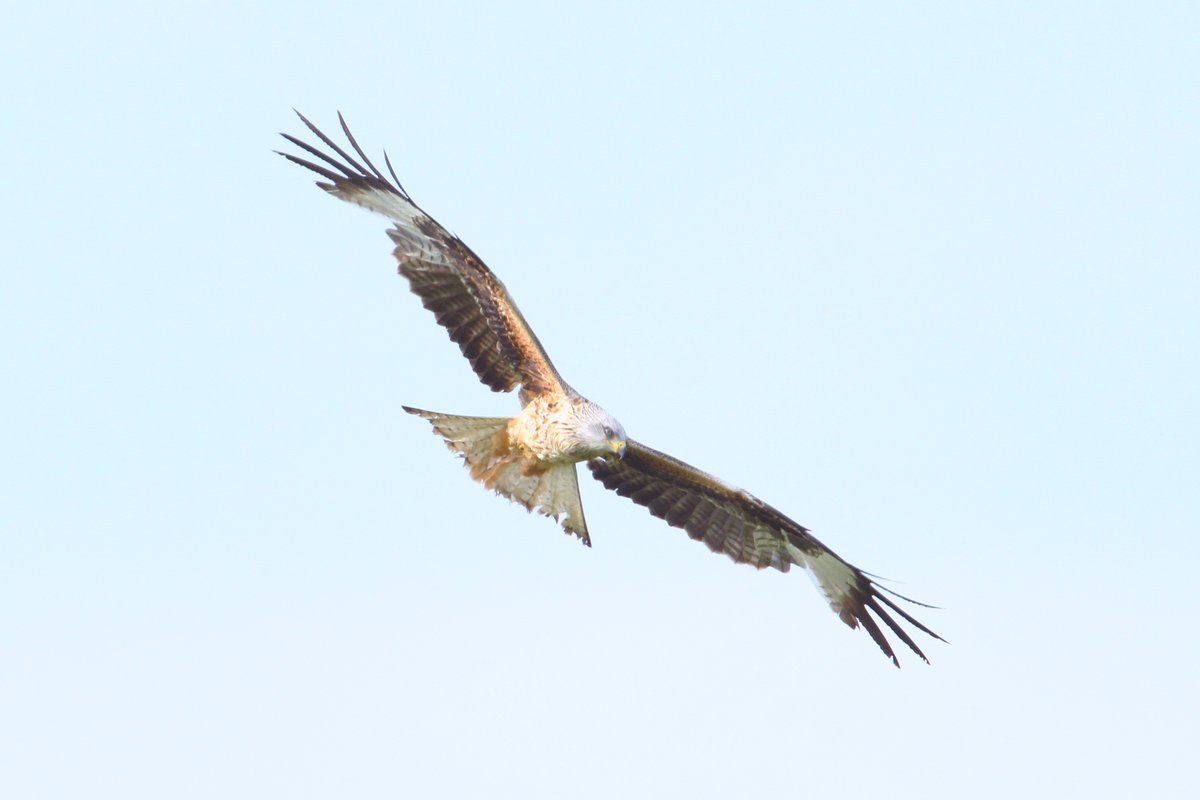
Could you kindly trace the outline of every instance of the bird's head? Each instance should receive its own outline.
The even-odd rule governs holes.
[[[614,455],[618,458],[623,458],[627,448],[627,437],[624,429],[618,421],[598,406],[591,404],[587,410],[581,430],[584,447],[591,457],[610,457]]]

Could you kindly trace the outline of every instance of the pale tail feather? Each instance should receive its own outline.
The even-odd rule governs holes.
[[[528,511],[535,511],[559,521],[565,532],[575,534],[589,547],[590,541],[579,495],[575,465],[571,463],[556,464],[548,468],[512,451],[506,429],[511,418],[498,418],[445,415],[404,406],[405,411],[428,420],[436,433],[444,439],[449,449],[462,455],[472,478],[501,495],[524,506]]]

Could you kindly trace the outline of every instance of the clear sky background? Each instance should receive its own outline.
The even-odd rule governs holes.
[[[3,268],[0,274],[0,794],[7,798],[515,797],[552,798],[798,796],[951,798],[1193,796],[1200,711],[1196,636],[1200,361],[1200,13],[1194,3],[904,4],[611,4],[585,12],[548,4],[340,3],[336,9],[215,3],[18,4],[0,29]],[[478,487],[403,403],[460,414],[514,414],[515,398],[489,393],[395,272],[384,220],[332,200],[271,150],[300,128],[291,106],[332,128],[340,108],[369,152],[387,149],[409,191],[499,273],[569,382],[620,418],[631,435],[741,485],[806,525],[843,556],[941,609],[919,615],[952,644],[922,640],[932,667],[905,653],[894,670],[865,635],[841,625],[803,574],[760,573],[733,564],[583,477],[592,551]]]

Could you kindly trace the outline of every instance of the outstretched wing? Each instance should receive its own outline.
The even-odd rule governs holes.
[[[605,487],[648,508],[651,514],[685,530],[691,538],[703,541],[712,551],[726,554],[736,562],[750,564],[758,568],[773,567],[786,573],[794,563],[810,571],[838,617],[853,629],[861,625],[889,658],[899,667],[898,659],[875,618],[882,622],[925,662],[929,661],[910,635],[893,617],[889,610],[931,637],[942,639],[891,600],[887,594],[923,606],[881,587],[865,573],[844,561],[797,523],[751,495],[670,456],[630,440],[624,458],[594,459],[588,462],[589,470]]]
[[[334,196],[389,217],[396,224],[387,232],[396,246],[393,252],[399,263],[399,271],[470,362],[481,381],[495,391],[509,391],[521,386],[523,399],[546,392],[562,393],[565,386],[541,345],[498,278],[469,247],[418,207],[401,185],[385,155],[391,181],[379,171],[361,149],[339,113],[342,130],[361,164],[298,112],[301,121],[333,154],[285,133],[280,135],[324,164],[286,153],[279,154],[327,179],[316,184]]]

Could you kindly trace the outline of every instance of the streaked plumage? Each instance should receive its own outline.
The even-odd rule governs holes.
[[[559,521],[565,531],[591,545],[579,495],[575,465],[582,460],[605,487],[649,509],[650,513],[737,562],[786,572],[795,564],[810,571],[835,612],[851,629],[861,625],[897,667],[899,663],[880,622],[926,662],[924,653],[892,614],[934,638],[941,639],[887,596],[914,602],[885,589],[816,540],[808,530],[757,498],[689,465],[628,438],[620,424],[603,409],[575,392],[561,377],[503,285],[476,254],[418,207],[404,190],[385,154],[390,180],[367,158],[339,114],[342,130],[356,156],[352,156],[300,114],[300,119],[330,152],[283,133],[284,137],[318,161],[286,153],[280,155],[324,177],[317,185],[338,198],[387,216],[395,224],[389,231],[400,272],[470,362],[481,382],[496,392],[518,389],[522,410],[512,419],[454,416],[405,407],[408,412],[426,419],[451,450],[462,456],[472,478],[513,501]]]

